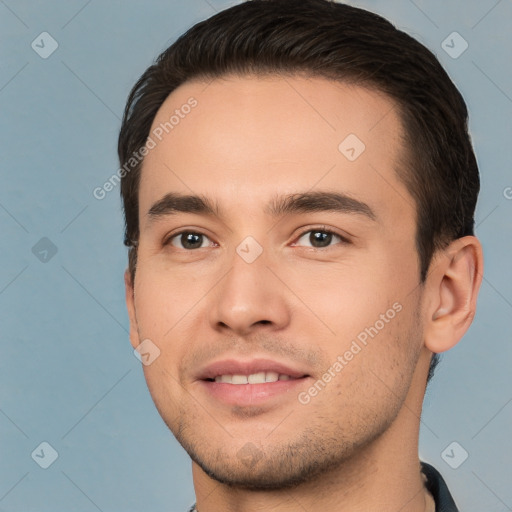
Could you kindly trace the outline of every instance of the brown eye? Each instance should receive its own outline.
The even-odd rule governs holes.
[[[294,245],[302,245],[309,246],[315,248],[326,248],[334,244],[331,242],[342,243],[348,243],[348,240],[333,232],[328,230],[322,229],[315,229],[304,232]]]
[[[312,246],[317,247],[324,247],[329,246],[331,242],[333,237],[332,233],[323,232],[319,231],[312,231],[309,236],[309,240]]]
[[[168,243],[173,246],[181,249],[190,250],[196,249],[208,246],[210,241],[206,236],[200,233],[192,232],[182,232],[177,234],[170,238]]]

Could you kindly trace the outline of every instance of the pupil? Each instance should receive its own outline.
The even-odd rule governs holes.
[[[185,233],[181,235],[181,240],[183,247],[188,248],[196,248],[201,247],[202,243],[202,235],[198,234],[190,233]]]
[[[310,237],[310,241],[314,247],[324,247],[329,245],[332,239],[332,234],[330,233],[322,232],[318,231],[320,232],[315,232],[311,233]]]

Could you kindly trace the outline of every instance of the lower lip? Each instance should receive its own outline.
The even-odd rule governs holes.
[[[248,406],[261,404],[273,398],[285,395],[297,397],[298,392],[298,388],[303,386],[309,377],[257,384],[244,384],[236,385],[225,383],[210,381],[199,381],[208,394],[220,401],[229,405]]]

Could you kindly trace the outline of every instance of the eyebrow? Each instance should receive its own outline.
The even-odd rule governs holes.
[[[174,192],[167,194],[151,206],[147,213],[149,218],[153,219],[177,213],[192,213],[220,217],[220,210],[217,204],[213,202],[206,196],[194,195],[186,195]]]
[[[308,213],[320,211],[329,211],[342,213],[363,215],[372,220],[376,220],[376,216],[373,210],[365,203],[361,201],[342,193],[316,191],[314,192],[307,192],[275,197],[267,206],[265,212],[274,217],[296,213]]]
[[[266,205],[264,212],[273,217],[279,217],[285,215],[326,211],[341,213],[362,215],[371,220],[376,221],[376,214],[366,203],[342,193],[316,191],[291,194],[282,196],[276,196]],[[150,221],[178,213],[190,213],[215,217],[222,217],[218,203],[203,195],[186,195],[179,193],[173,192],[167,194],[151,206],[147,213]]]

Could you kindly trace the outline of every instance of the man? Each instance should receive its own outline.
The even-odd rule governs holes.
[[[255,0],[232,7],[193,27],[166,50],[138,81],[128,99],[119,140],[129,265],[125,278],[131,343],[143,356],[146,381],[160,415],[191,458],[197,512],[298,511],[453,511],[458,510],[439,472],[418,459],[419,424],[424,393],[440,353],[453,347],[467,330],[473,318],[482,275],[482,248],[473,233],[473,216],[479,188],[478,169],[467,130],[467,111],[464,101],[432,53],[378,15],[325,0]]]

